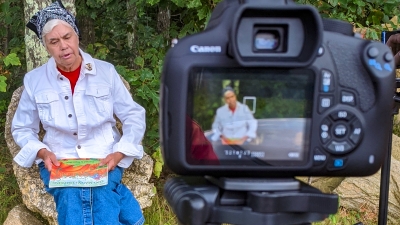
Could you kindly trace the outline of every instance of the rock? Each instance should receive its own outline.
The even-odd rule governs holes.
[[[349,177],[342,181],[339,187],[334,190],[340,197],[340,205],[347,209],[356,210],[364,209],[366,211],[376,213],[378,216],[380,191],[381,171],[379,171],[375,174],[367,177]],[[400,191],[399,187],[400,181],[400,162],[392,156],[391,160],[390,183],[389,188],[388,217],[387,215],[388,224],[398,224],[398,218],[400,218]]]
[[[3,225],[43,225],[43,223],[36,218],[24,205],[17,205],[9,212],[7,217]]]
[[[44,186],[40,178],[37,165],[35,165],[30,168],[24,168],[19,166],[13,161],[13,168],[20,190],[21,190],[23,202],[29,210],[40,213],[42,217],[48,221],[50,225],[57,225],[57,214],[55,208],[55,204],[52,196],[45,191]],[[152,174],[153,164],[153,160],[146,152],[141,160],[134,160],[134,163],[130,167],[125,170],[122,181],[132,192],[138,201],[142,209],[151,206],[152,202],[152,198],[155,194],[155,189],[154,184],[148,182]],[[13,157],[19,152],[20,148],[14,141],[11,134],[11,122],[17,108],[20,97],[23,90],[23,86],[14,91],[8,110],[6,118],[5,133],[5,139],[10,152]],[[38,136],[42,138],[44,135],[44,130],[42,129]],[[122,78],[126,87],[129,91],[129,84]],[[117,127],[121,128],[121,123],[117,119]]]
[[[345,178],[343,177],[298,177],[296,178],[316,188],[325,193],[332,193],[340,184]]]
[[[396,136],[397,135],[392,135],[392,157],[400,161],[400,137]],[[398,122],[398,119],[397,120]]]

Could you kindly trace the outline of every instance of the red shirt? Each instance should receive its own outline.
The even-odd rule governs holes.
[[[74,89],[80,74],[81,66],[79,66],[76,70],[69,72],[64,71],[57,67],[57,68],[61,74],[68,78],[70,82],[72,94],[74,93]]]

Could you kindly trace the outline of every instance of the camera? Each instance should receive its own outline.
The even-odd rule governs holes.
[[[381,167],[391,134],[391,119],[395,86],[395,67],[391,50],[383,43],[363,39],[354,35],[352,25],[345,22],[321,18],[317,10],[312,6],[296,4],[292,1],[224,0],[216,6],[205,30],[181,39],[166,55],[162,73],[160,95],[160,134],[163,157],[166,165],[175,173],[188,176],[239,177],[345,176],[365,176],[373,174]],[[237,103],[234,109],[228,107],[228,99],[223,93],[228,87]],[[243,136],[225,137],[238,131]],[[239,131],[243,129],[254,129],[250,131]]]
[[[205,30],[176,41],[165,57],[161,80],[160,99],[160,135],[161,149],[166,166],[179,176],[168,180],[164,186],[164,196],[176,214],[180,224],[200,225],[207,224],[303,224],[325,219],[329,214],[336,213],[338,206],[338,195],[325,193],[294,178],[296,176],[365,176],[373,174],[380,169],[387,154],[386,148],[390,143],[395,90],[396,86],[394,58],[390,49],[383,43],[365,40],[354,34],[352,24],[340,21],[321,18],[314,6],[298,5],[289,0],[224,0],[215,7]]]

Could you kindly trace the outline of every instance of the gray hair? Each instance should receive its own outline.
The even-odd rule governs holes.
[[[226,86],[222,91],[222,96],[225,96],[225,94],[227,91],[231,91],[232,92],[236,95],[236,94],[235,90],[231,87],[230,86]]]

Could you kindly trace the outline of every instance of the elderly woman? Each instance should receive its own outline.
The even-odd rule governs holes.
[[[57,1],[34,15],[26,26],[35,32],[51,56],[47,63],[27,73],[24,78],[24,89],[12,125],[12,135],[21,149],[14,159],[21,167],[31,167],[35,161],[39,166],[41,178],[45,185],[46,189],[54,198],[58,214],[58,221],[60,225],[89,224],[107,225],[128,224],[144,224],[144,219],[139,204],[127,187],[121,183],[123,169],[130,166],[134,158],[141,158],[143,154],[143,148],[140,144],[145,130],[145,109],[133,101],[131,96],[116,71],[113,65],[93,58],[88,54],[79,49],[79,31],[75,23],[75,19],[64,7],[61,2]],[[108,165],[108,184],[100,187],[72,187],[48,188],[51,169],[60,165],[58,160],[67,158],[101,158],[100,164]],[[114,114],[122,121],[123,136],[117,136],[113,128],[115,124]],[[39,125],[41,121],[46,133],[42,142],[38,140]]]

